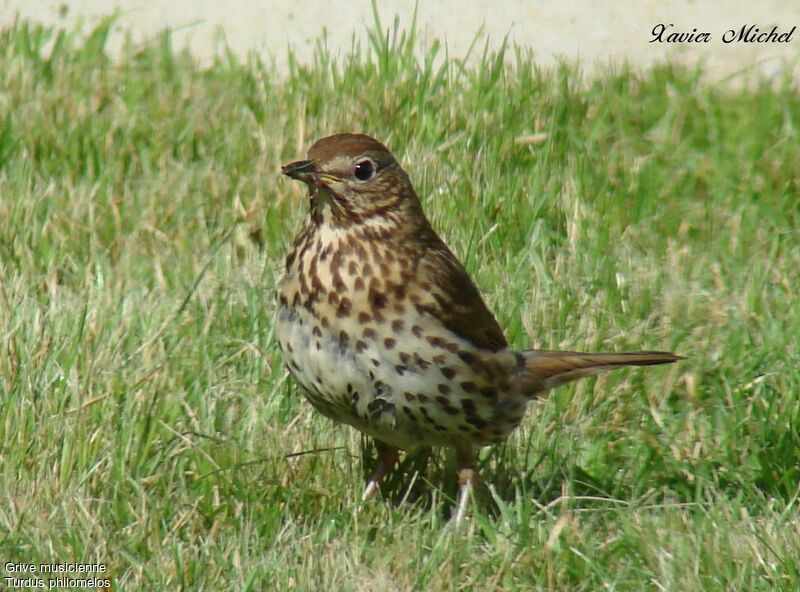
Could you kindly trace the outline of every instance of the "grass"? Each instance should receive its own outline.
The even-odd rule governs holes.
[[[797,517],[800,476],[800,313],[800,93],[791,79],[730,87],[702,82],[702,72],[665,65],[638,74],[624,67],[584,76],[572,66],[540,71],[529,54],[516,48],[476,54],[466,63],[441,56],[436,46],[420,54],[413,32],[373,27],[369,44],[333,62],[321,44],[314,64],[292,63],[283,76],[261,61],[223,55],[206,68],[171,47],[169,34],[110,59],[104,52],[110,19],[86,37],[21,21],[0,32],[0,557],[5,563],[105,563],[116,590],[287,590],[457,590],[800,590],[800,529]],[[279,164],[302,155],[313,139],[342,130],[361,130],[383,140],[401,157],[436,228],[465,262],[515,346],[570,349],[670,349],[690,359],[668,368],[622,371],[559,389],[531,410],[523,425],[505,445],[484,451],[481,465],[488,487],[468,531],[455,537],[446,526],[454,490],[452,467],[442,454],[411,488],[424,494],[405,505],[379,501],[358,510],[368,451],[358,435],[315,414],[283,371],[272,328],[273,289],[289,242],[306,212],[303,190],[278,175]],[[407,482],[395,480],[384,493],[404,496]],[[517,138],[545,133],[531,144]]]

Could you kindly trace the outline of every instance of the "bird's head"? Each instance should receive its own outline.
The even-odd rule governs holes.
[[[421,213],[418,199],[408,178],[391,153],[383,144],[368,136],[360,134],[345,133],[333,135],[319,140],[308,150],[308,159],[292,162],[282,167],[282,173],[307,185],[310,191],[312,219],[319,223],[326,223],[335,226],[351,226],[355,224],[373,224],[383,222],[401,222],[404,216]]]

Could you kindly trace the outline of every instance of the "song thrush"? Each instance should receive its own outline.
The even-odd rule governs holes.
[[[310,216],[292,244],[278,288],[276,323],[278,341],[287,367],[310,403],[325,416],[353,426],[375,439],[379,464],[364,490],[363,499],[372,498],[382,477],[394,468],[400,452],[436,446],[455,448],[458,467],[459,494],[454,517],[456,524],[464,517],[471,488],[477,479],[476,460],[479,447],[503,441],[521,422],[528,402],[560,384],[620,366],[642,366],[674,362],[681,357],[668,352],[589,353],[509,349],[504,334],[462,265],[431,227],[406,173],[383,144],[365,135],[347,133],[323,138],[310,147],[307,159],[282,166],[282,173],[305,183],[310,191]]]

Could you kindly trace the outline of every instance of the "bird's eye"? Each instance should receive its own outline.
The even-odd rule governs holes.
[[[364,159],[366,160],[359,161],[355,166],[354,171],[354,175],[358,180],[365,181],[369,179],[373,176],[375,171],[372,161]]]

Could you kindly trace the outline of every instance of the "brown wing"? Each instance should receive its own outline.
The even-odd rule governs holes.
[[[506,348],[508,344],[504,335],[496,320],[483,301],[478,290],[461,264],[443,242],[435,234],[428,243],[417,262],[415,281],[419,309],[435,317],[447,328],[480,348],[496,351]]]

